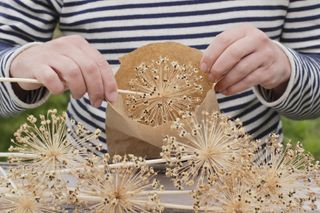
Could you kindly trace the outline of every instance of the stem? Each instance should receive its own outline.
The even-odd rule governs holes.
[[[26,83],[41,84],[38,80],[34,79],[20,78],[11,78],[1,77],[0,80],[0,82],[4,82],[19,83]]]
[[[118,93],[127,94],[137,95],[144,96],[145,94],[141,92],[134,91],[128,90],[118,89],[117,91]]]
[[[138,195],[148,195],[152,194],[163,195],[175,195],[188,194],[192,192],[191,190],[166,190],[164,191],[146,191],[135,194]],[[99,202],[104,200],[103,198],[99,196],[91,195],[79,194],[77,197],[81,200],[91,202]],[[142,202],[144,201],[140,201],[138,202]],[[130,193],[129,191],[128,195]]]
[[[133,192],[127,192],[127,194],[133,194],[135,193],[139,195],[148,195],[152,194],[165,195],[181,195],[188,194],[192,193],[192,190],[146,190],[148,191],[143,191],[138,193],[131,191]],[[73,187],[68,187],[68,190],[74,191],[76,189]],[[87,196],[91,197],[91,196],[82,194],[83,196]],[[97,196],[92,196],[94,197],[96,197]],[[88,193],[90,193],[89,191]]]
[[[16,158],[26,158],[30,159],[34,158],[38,158],[38,155],[34,154],[18,153],[4,152],[0,152],[0,157],[2,157],[9,158],[7,157]]]
[[[21,158],[26,158],[30,159],[34,158],[38,158],[39,156],[35,154],[16,153],[6,152],[0,152],[0,157],[4,157]],[[122,163],[109,164],[107,167],[111,169],[134,166],[137,164],[133,162],[124,162]],[[147,160],[141,163],[141,164],[146,165],[152,165],[165,163],[168,161],[165,159],[159,158],[161,159],[157,159]],[[55,172],[59,172],[63,174],[71,172],[76,170],[81,171],[85,170],[85,168],[67,168],[69,169],[64,169],[53,171]],[[176,160],[182,161],[189,160],[195,157],[193,156],[195,155],[188,155],[190,156],[185,156],[180,159],[174,158],[170,158],[171,161],[178,161]],[[95,168],[100,169],[102,169],[106,166],[104,165],[99,165]]]
[[[111,168],[111,169],[127,167],[135,166],[137,164],[133,162],[122,162],[124,163],[119,163],[111,164],[107,165],[107,168]],[[162,159],[157,159],[147,160],[141,163],[141,164],[146,165],[152,165],[159,164],[167,162],[167,161],[168,160],[160,158]],[[63,174],[78,170],[79,171],[83,171],[86,169],[84,168],[70,168],[68,169],[64,169],[55,171],[55,172],[59,172]],[[194,155],[191,155],[183,157],[180,159],[174,158],[170,158],[171,161],[182,161],[189,160],[195,157]],[[99,165],[95,167],[98,169],[102,169],[106,166],[104,165]]]
[[[38,84],[42,84],[41,82],[35,79],[23,78],[14,78],[0,77],[0,82],[4,82],[19,83],[27,83]],[[128,90],[118,89],[118,93],[127,94],[140,95],[144,95],[144,93],[140,92],[132,91]]]
[[[142,195],[147,195],[151,194],[164,195],[181,195],[188,194],[192,193],[192,190],[165,190],[161,191],[155,190],[152,190],[148,191],[144,191],[137,194]]]
[[[194,210],[193,206],[189,205],[174,204],[168,203],[161,203],[159,204],[166,208],[172,209],[185,210]]]
[[[159,205],[163,206],[165,208],[180,210],[190,210],[194,211],[195,210],[192,205],[184,205],[178,204],[166,203],[160,202]],[[202,211],[209,212],[216,211],[216,209],[211,207],[212,208],[208,207],[206,208],[202,207],[201,209],[201,207],[197,209],[197,213],[198,211]],[[135,202],[145,204],[151,206],[156,204],[150,203],[150,201],[143,201],[135,200]]]
[[[77,198],[80,200],[88,202],[102,202],[104,199],[102,197],[87,195],[80,194],[76,196],[78,197]]]

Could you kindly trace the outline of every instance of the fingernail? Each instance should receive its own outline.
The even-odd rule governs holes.
[[[98,99],[100,100],[96,100],[94,103],[94,106],[97,108],[101,106],[102,102],[102,100]]]
[[[205,63],[201,63],[200,68],[201,71],[206,72],[208,68],[206,64]]]
[[[108,98],[109,100],[109,101],[113,102],[116,101],[116,100],[118,96],[118,95],[117,91],[113,91],[113,93],[112,91]]]

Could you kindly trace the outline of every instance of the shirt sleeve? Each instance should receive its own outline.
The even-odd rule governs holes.
[[[0,77],[10,77],[9,70],[13,59],[20,53],[26,49],[41,42],[51,41],[54,29],[58,21],[60,12],[62,7],[62,0],[46,0],[42,1],[28,0],[19,0],[15,1],[9,0],[2,0],[0,3]],[[23,101],[16,96],[11,83],[0,83],[0,116],[8,116],[24,110],[28,108],[33,108],[38,106],[45,102],[49,95],[49,92],[44,87],[37,90],[29,91]]]
[[[262,103],[277,110],[281,114],[293,119],[302,119],[315,118],[320,116],[320,32],[320,4],[319,0],[306,0],[302,1],[292,0],[290,2],[280,42],[276,42],[283,50],[289,59],[292,73],[288,84],[286,90],[280,98],[276,98],[272,91],[265,89],[260,86],[254,88],[255,93]]]

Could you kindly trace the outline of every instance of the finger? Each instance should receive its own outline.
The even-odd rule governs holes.
[[[80,48],[87,51],[88,55],[91,59],[95,61],[99,69],[103,84],[105,99],[109,100],[110,102],[114,102],[116,99],[118,94],[117,93],[117,84],[112,71],[111,67],[103,56],[98,50],[94,48],[87,42],[81,46],[80,47]]]
[[[81,71],[78,75],[83,77],[85,84],[86,91],[87,91],[92,105],[97,107],[101,105],[101,103],[104,98],[104,94],[103,83],[99,69],[99,68],[95,61],[90,58],[92,57],[88,57],[88,53],[91,49],[89,47],[81,49],[80,48],[75,46],[76,45],[68,45],[66,50],[63,50],[63,54],[77,64]],[[75,83],[77,82],[73,82],[71,83]]]
[[[107,67],[107,70],[102,72],[103,80],[105,87],[107,99],[108,100],[111,102],[114,102],[117,98],[118,95],[117,90],[117,84],[116,82],[110,66],[109,64]]]
[[[244,58],[232,68],[232,70],[225,75],[216,85],[215,87],[216,91],[223,91],[242,80],[251,73],[253,72],[261,66],[263,62],[261,55],[256,53],[252,53]]]
[[[225,49],[225,51],[221,54],[212,67],[210,71],[210,79],[215,80],[219,80],[225,75],[245,57],[257,50],[258,44],[259,43],[257,40],[253,40],[251,36],[247,36],[243,38],[238,40]]]
[[[56,54],[48,63],[52,69],[54,69],[65,82],[72,95],[73,98],[77,99],[81,98],[86,92],[87,90],[86,84],[81,72],[81,69],[75,61],[68,57],[60,54]]]
[[[207,72],[211,70],[211,68],[218,58],[223,52],[226,48],[238,40],[244,37],[245,35],[245,31],[240,27],[233,27],[221,33],[215,37],[211,43],[204,52],[202,58],[200,62],[200,69]]]
[[[34,77],[39,81],[53,94],[59,94],[65,91],[65,86],[63,81],[53,69],[49,66],[41,66],[43,67],[38,67],[39,72],[34,72]]]
[[[263,68],[260,68],[258,69],[249,75],[244,78],[244,79],[235,84],[223,91],[221,92],[224,94],[230,96],[228,95],[233,95],[235,94],[243,91],[259,84],[264,80],[262,78]]]

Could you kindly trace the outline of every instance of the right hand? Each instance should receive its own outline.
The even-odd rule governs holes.
[[[11,77],[24,78],[34,78],[41,82],[51,93],[56,94],[69,90],[75,99],[80,99],[87,91],[89,96],[91,104],[97,107],[100,106],[103,100],[114,102],[117,96],[117,85],[110,66],[106,61],[104,57],[83,38],[77,35],[63,37],[41,44],[29,48],[20,53],[11,63],[10,71]],[[42,87],[39,84],[19,83],[19,86],[24,90],[34,90]]]

